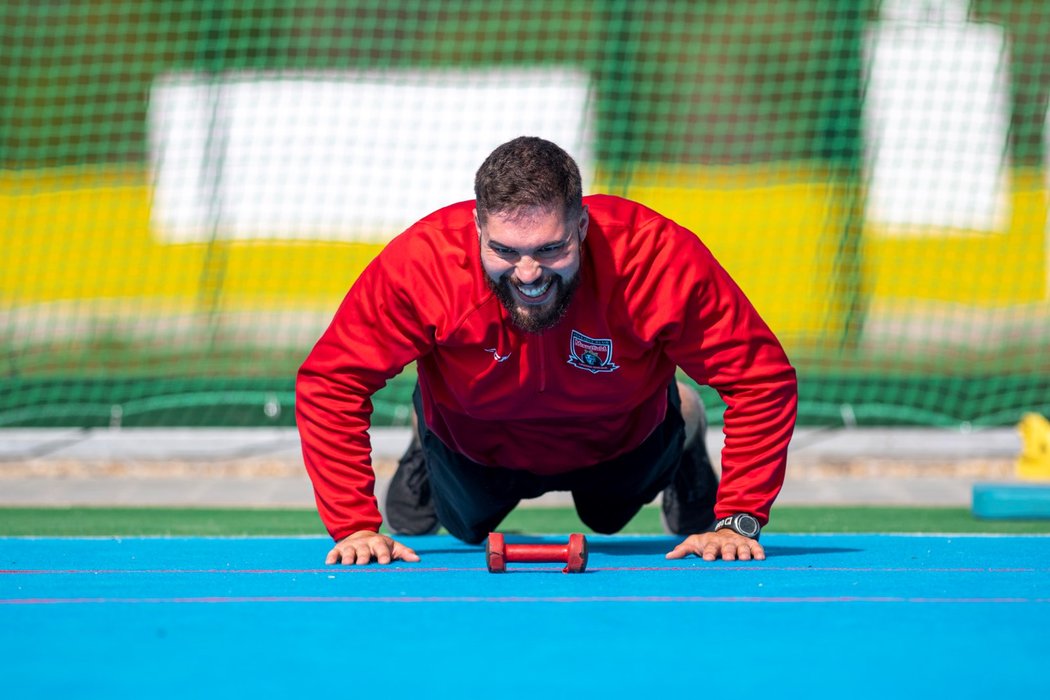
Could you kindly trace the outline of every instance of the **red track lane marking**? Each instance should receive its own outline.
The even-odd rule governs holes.
[[[832,596],[779,596],[769,597],[747,596],[559,596],[551,597],[529,596],[407,596],[401,597],[387,596],[375,597],[353,596],[256,596],[224,597],[209,596],[203,597],[129,598],[29,598],[0,600],[0,605],[29,605],[184,604],[296,603],[399,603],[406,604],[452,603],[456,604],[473,603],[733,603],[800,604],[870,603],[913,604],[1050,604],[1050,598],[996,597],[986,598],[968,597]]]

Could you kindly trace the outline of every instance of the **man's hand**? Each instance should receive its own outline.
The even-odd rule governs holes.
[[[339,541],[327,555],[325,564],[367,565],[374,559],[380,564],[388,564],[396,558],[406,562],[417,562],[421,559],[413,550],[385,535],[372,531],[358,531]]]
[[[708,532],[691,535],[666,555],[666,559],[681,559],[692,553],[708,561],[714,561],[720,557],[724,560],[729,561],[738,559],[744,561],[753,559],[758,560],[765,560],[765,553],[763,548],[757,541],[743,536],[728,528],[724,528],[714,532]]]

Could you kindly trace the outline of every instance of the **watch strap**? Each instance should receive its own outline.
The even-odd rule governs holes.
[[[761,526],[755,517],[747,513],[736,513],[716,520],[712,527],[712,531],[716,531],[727,528],[745,537],[757,540],[760,536]]]

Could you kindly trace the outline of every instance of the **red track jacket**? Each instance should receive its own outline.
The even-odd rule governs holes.
[[[606,461],[639,445],[665,417],[667,387],[678,367],[696,382],[714,387],[726,403],[722,473],[715,515],[750,512],[764,524],[783,483],[787,450],[794,424],[797,401],[795,373],[776,338],[734,282],[694,234],[637,202],[598,194],[584,198],[591,218],[580,267],[581,283],[566,315],[556,328],[534,335],[518,330],[486,283],[470,201],[454,204],[427,216],[393,240],[360,275],[298,374],[296,410],[305,463],[313,483],[320,516],[336,541],[358,530],[377,530],[382,522],[376,503],[368,432],[372,410],[370,397],[409,363],[416,361],[426,424],[447,446],[484,465],[551,474]]]

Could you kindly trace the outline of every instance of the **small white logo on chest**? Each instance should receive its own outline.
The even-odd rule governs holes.
[[[486,348],[485,351],[487,352],[491,352],[495,361],[501,363],[505,361],[510,357],[512,353],[508,353],[507,355],[499,355],[497,348]]]

